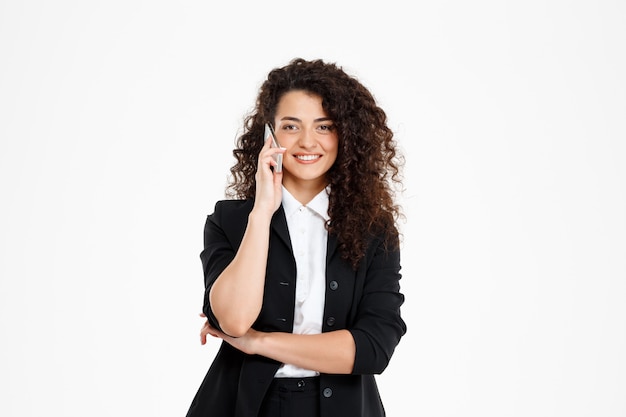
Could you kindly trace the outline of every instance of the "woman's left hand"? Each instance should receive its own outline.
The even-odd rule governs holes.
[[[230,336],[211,326],[207,319],[204,323],[201,329],[200,334],[201,343],[202,345],[206,344],[207,335],[222,339],[237,349],[247,354],[254,354],[253,343],[261,333],[253,329],[249,329],[247,333],[244,336],[236,338]],[[200,317],[206,317],[202,312]]]

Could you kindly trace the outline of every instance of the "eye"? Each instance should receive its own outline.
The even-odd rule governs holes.
[[[296,130],[297,128],[297,126],[293,124],[284,124],[282,125],[281,126],[281,130],[285,130],[289,131]]]
[[[323,132],[331,132],[335,130],[335,126],[332,124],[322,124],[324,125],[319,125],[318,128],[320,130]]]

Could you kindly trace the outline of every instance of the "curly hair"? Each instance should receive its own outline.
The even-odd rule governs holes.
[[[264,123],[273,121],[279,100],[285,93],[296,90],[319,96],[322,100],[322,108],[334,122],[339,140],[337,159],[326,175],[330,187],[328,212],[330,219],[326,226],[330,234],[336,235],[341,256],[356,269],[366,250],[368,243],[374,236],[383,235],[385,248],[395,247],[399,244],[397,222],[401,215],[400,208],[394,201],[395,191],[401,184],[401,168],[404,160],[397,149],[391,129],[387,125],[387,115],[377,104],[372,94],[355,78],[345,73],[340,66],[320,60],[307,61],[298,57],[284,67],[273,69],[261,87],[254,111],[244,118],[244,133],[237,138],[236,148],[232,151],[237,163],[229,169],[232,174],[226,196],[239,199],[251,199],[255,197],[255,174],[257,169],[258,155],[263,145]]]

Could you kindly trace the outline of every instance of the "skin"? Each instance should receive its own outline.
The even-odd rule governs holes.
[[[286,149],[283,158],[283,165],[284,173],[283,184],[301,204],[306,204],[327,186],[326,172],[331,168],[337,158],[338,146],[338,140],[335,128],[332,121],[322,109],[321,98],[301,91],[292,91],[284,95],[278,103],[275,121],[277,141]]]
[[[283,148],[271,148],[269,139],[259,153],[256,177],[256,191],[255,204],[249,216],[247,228],[235,258],[216,280],[210,294],[212,308],[224,332],[211,327],[206,320],[200,332],[201,343],[205,345],[207,334],[219,338],[245,353],[262,355],[281,362],[324,373],[350,373],[353,369],[355,353],[355,342],[348,330],[340,330],[313,335],[303,335],[277,332],[267,333],[257,331],[251,328],[261,309],[262,304],[271,217],[281,204],[282,194],[282,184],[301,204],[306,204],[328,185],[326,174],[337,158],[338,138],[332,122],[323,109],[321,98],[296,89],[284,94],[277,106],[274,124],[276,128],[276,139]],[[275,173],[269,168],[276,165],[272,155],[283,153],[283,173]]]

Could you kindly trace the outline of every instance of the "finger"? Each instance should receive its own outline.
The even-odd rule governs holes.
[[[286,149],[284,148],[268,148],[270,149],[265,149],[260,152],[259,157],[259,162],[263,162],[268,163],[268,162],[273,165],[277,164],[276,163],[276,155],[281,155],[285,153]]]
[[[284,148],[272,148],[268,151],[269,159],[268,161],[270,166],[273,167],[273,174],[282,174],[282,165],[283,155],[286,149]],[[279,161],[280,160],[280,164],[281,168],[278,171]]]
[[[201,329],[201,334],[205,335],[210,335],[216,337],[220,337],[219,330],[213,327],[206,321]]]
[[[276,198],[282,198],[282,188],[283,172],[278,172],[274,171],[274,175],[273,180],[274,191],[276,194]]]
[[[271,137],[268,136],[265,140],[264,145],[262,149],[263,150],[270,149],[272,145],[272,142]]]
[[[208,333],[209,335],[209,327],[208,322],[205,322],[205,323],[201,329],[200,334],[201,343],[203,346],[206,342],[206,337]]]

